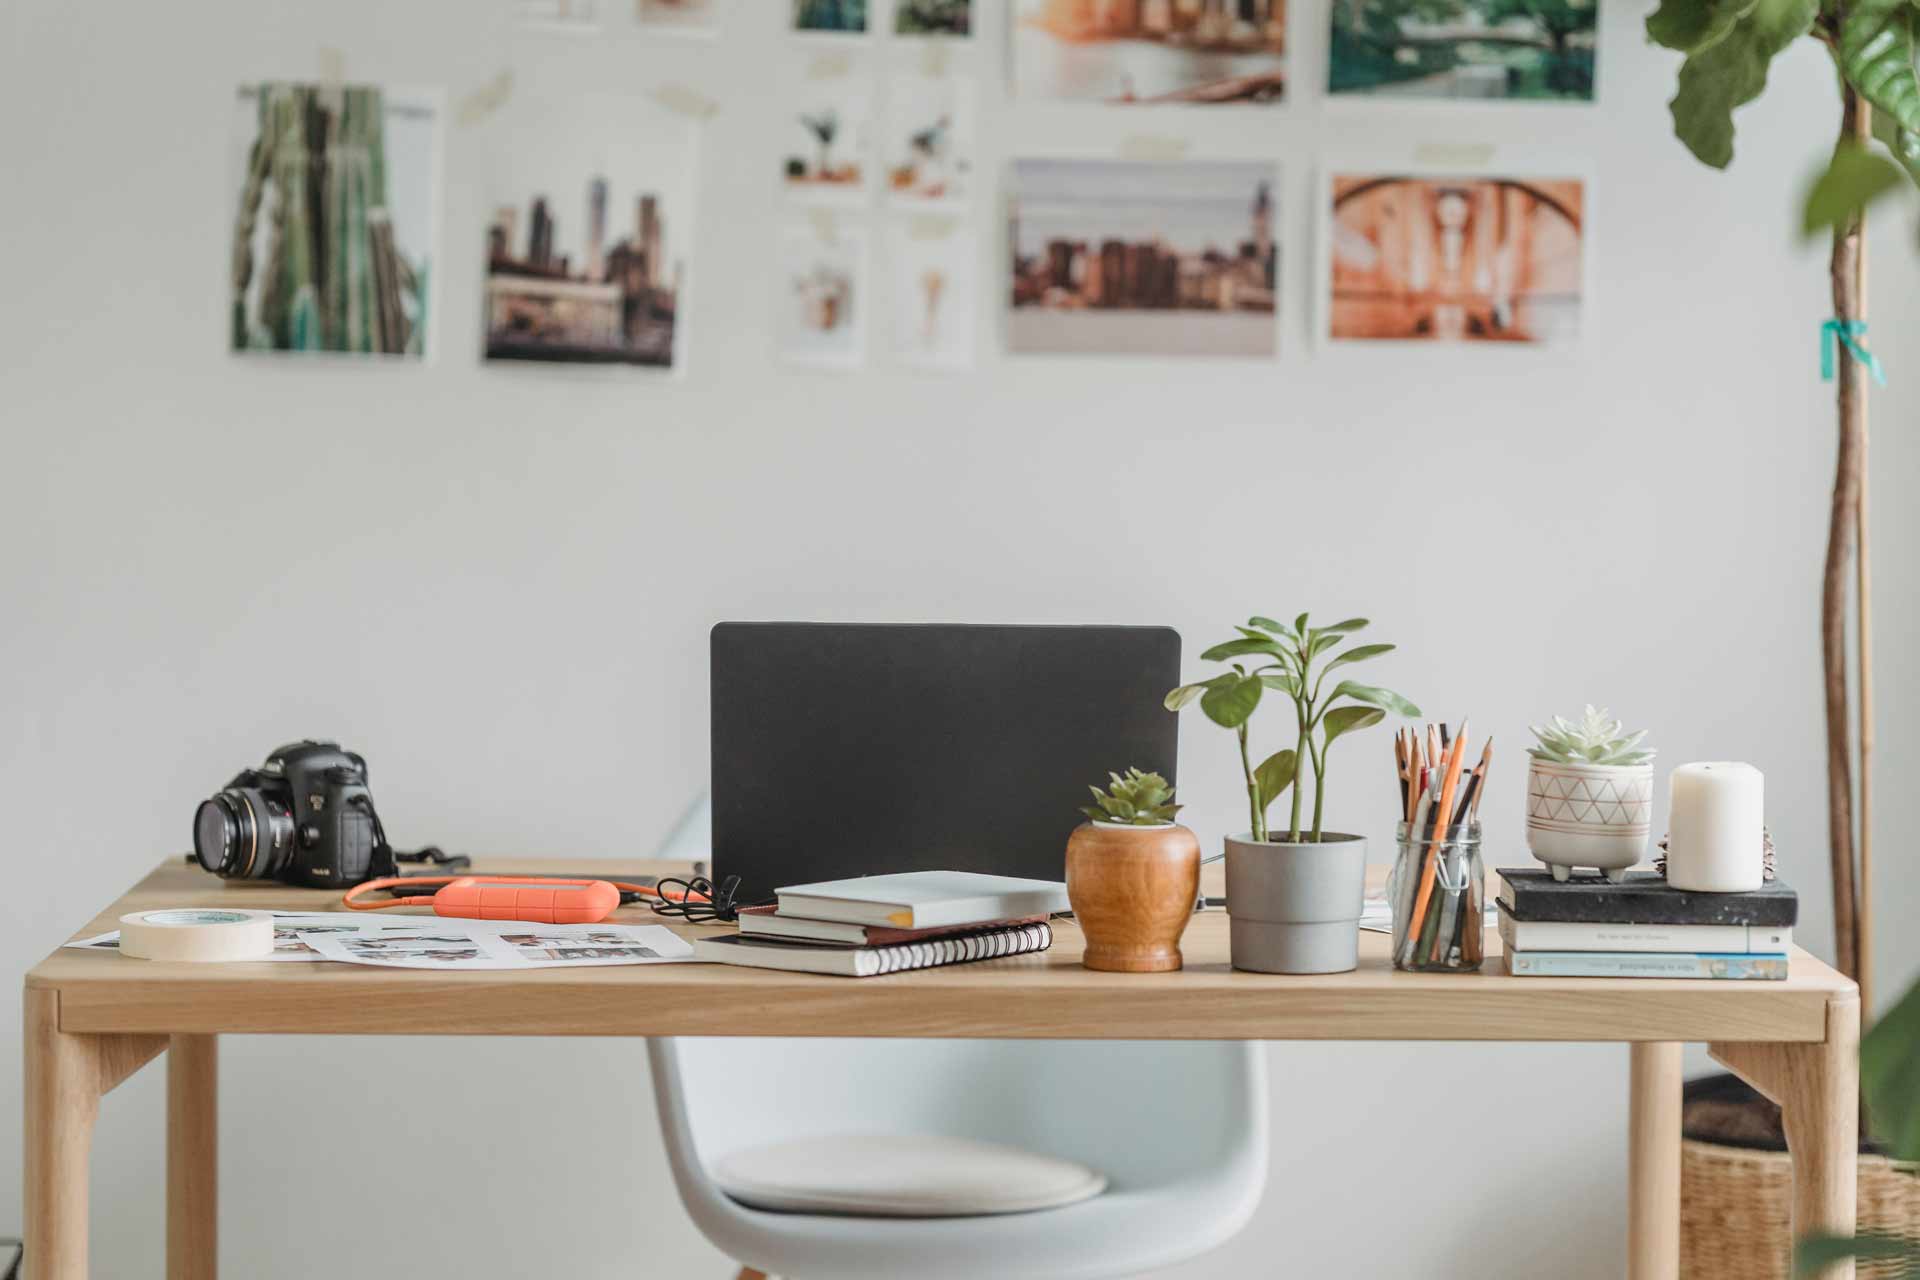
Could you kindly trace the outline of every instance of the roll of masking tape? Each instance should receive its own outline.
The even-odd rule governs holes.
[[[261,959],[271,955],[274,945],[274,919],[269,912],[220,908],[192,908],[147,911],[124,915],[120,922],[120,951],[127,956],[150,960],[206,962]]]

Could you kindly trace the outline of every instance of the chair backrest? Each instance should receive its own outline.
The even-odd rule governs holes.
[[[930,1133],[999,1141],[1083,1161],[1123,1182],[1131,1176],[1212,1167],[1265,1131],[1265,1085],[1258,1043],[711,1038],[655,1042],[653,1059],[663,1118],[672,1130],[677,1109],[703,1165],[739,1147],[829,1133]]]

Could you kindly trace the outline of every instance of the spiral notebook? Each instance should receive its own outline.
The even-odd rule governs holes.
[[[1052,929],[1045,921],[918,942],[882,946],[846,947],[737,935],[697,939],[693,941],[694,960],[841,976],[870,977],[908,970],[993,959],[1043,951],[1051,947]]]

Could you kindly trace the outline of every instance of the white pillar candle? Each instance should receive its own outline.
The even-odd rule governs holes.
[[[1763,773],[1749,764],[1737,762],[1700,762],[1678,766],[1671,775],[1667,881],[1677,889],[1712,892],[1741,892],[1760,889],[1764,881],[1764,824]]]

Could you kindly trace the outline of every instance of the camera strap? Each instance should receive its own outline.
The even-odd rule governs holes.
[[[429,864],[436,867],[457,870],[471,866],[471,859],[465,855],[449,855],[436,846],[428,846],[416,851],[402,851],[394,849],[386,837],[383,824],[370,798],[363,794],[352,797],[351,803],[369,816],[374,836],[374,847],[369,870],[371,879],[390,879],[400,876],[399,864]]]

